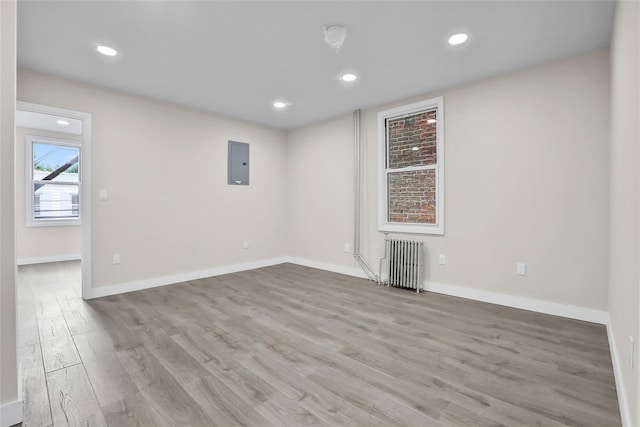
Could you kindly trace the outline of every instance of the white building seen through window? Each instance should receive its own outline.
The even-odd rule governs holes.
[[[79,141],[73,141],[27,136],[27,192],[27,225],[31,226],[54,225],[80,225],[81,145]]]

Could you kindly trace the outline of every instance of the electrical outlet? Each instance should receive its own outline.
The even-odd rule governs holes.
[[[122,263],[121,262],[120,253],[114,253],[112,256],[112,262],[114,265]]]
[[[517,263],[516,266],[516,274],[521,276],[525,276],[526,274],[526,264],[524,263]]]
[[[344,246],[344,251],[345,253],[349,253],[350,251],[350,245],[349,243],[345,243]]]
[[[243,249],[248,249],[249,247],[249,241],[247,240],[246,239],[243,243]]]
[[[634,369],[635,355],[635,347],[634,338],[631,336],[629,336],[629,342],[628,357],[628,361],[631,368],[632,369]]]
[[[442,265],[446,265],[446,254],[440,254],[439,257],[439,264]]]

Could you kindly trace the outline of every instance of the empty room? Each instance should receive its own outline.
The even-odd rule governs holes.
[[[0,6],[0,426],[533,426],[640,426],[638,352],[640,308],[640,5],[639,1],[1,1]]]

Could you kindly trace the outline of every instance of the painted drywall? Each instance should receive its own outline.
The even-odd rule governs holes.
[[[353,240],[353,214],[354,210],[353,195],[353,122],[350,115],[340,118],[291,131],[288,136],[288,200],[287,211],[290,253],[297,257],[339,265],[351,265],[352,255],[344,251],[345,243],[350,245],[350,252]]]
[[[286,255],[285,207],[286,202],[286,139],[285,132],[79,83],[26,70],[18,69],[18,100],[89,113],[92,117],[92,287],[120,284],[272,258]],[[227,140],[250,143],[251,186],[227,186]],[[108,191],[108,201],[98,201],[98,195],[101,189]],[[113,253],[120,254],[122,264],[112,265]],[[243,249],[244,240],[249,241],[249,249]]]
[[[0,2],[0,172],[0,340],[0,424],[4,427],[21,421],[21,401],[18,370],[16,324],[15,261],[14,178],[14,161],[16,70],[16,3],[12,0]]]
[[[446,172],[445,236],[410,235],[426,242],[426,280],[433,282],[600,310],[607,308],[608,250],[608,207],[609,69],[607,51],[598,51],[396,103],[362,111],[363,171],[363,253],[375,270],[383,253],[383,234],[377,231],[377,113],[387,108],[437,96],[444,95]],[[324,219],[329,209],[313,204],[314,197],[344,199],[344,205],[330,206],[335,210],[349,209],[352,203],[353,168],[350,164],[353,128],[350,116],[290,132],[289,139],[290,216],[294,226],[290,231],[290,247],[313,260],[354,267],[353,260],[342,256],[341,242],[351,241],[351,216],[330,212],[331,221]],[[516,262],[527,263],[527,275],[523,277],[515,274]],[[447,254],[447,266],[438,265],[438,254]],[[304,195],[301,188],[311,188],[313,194]],[[320,173],[308,174],[305,165]]]
[[[639,185],[640,175],[640,134],[638,119],[640,115],[640,53],[639,2],[622,1],[617,3],[611,50],[611,137],[610,160],[610,253],[609,298],[610,328],[612,332],[621,373],[617,378],[619,389],[622,382],[624,393],[619,399],[624,399],[628,407],[628,414],[623,414],[631,425],[640,425],[640,415],[638,411],[639,360],[636,354],[634,372],[629,363],[629,337],[633,337],[636,343],[636,353],[639,335],[640,287],[639,258],[640,229],[639,225],[640,213]]]
[[[19,264],[22,260],[50,258],[81,254],[80,243],[81,239],[80,226],[30,227],[26,227],[26,163],[25,159],[26,151],[26,135],[38,136],[69,140],[81,140],[79,135],[70,134],[17,127],[16,132],[15,194],[16,200],[16,257]]]

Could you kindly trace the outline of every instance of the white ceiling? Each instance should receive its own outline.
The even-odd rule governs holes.
[[[17,110],[15,119],[17,127],[36,129],[69,134],[81,135],[82,131],[82,122],[81,120],[47,114],[21,110]]]
[[[611,1],[315,1],[280,2],[207,1],[23,1],[18,2],[18,64],[23,67],[284,129],[294,128],[340,115],[357,109],[378,105],[551,60],[609,46],[615,4]],[[337,54],[323,42],[323,25],[344,24],[349,33],[341,51]],[[460,31],[469,32],[469,43],[455,48],[446,45],[447,36]],[[97,44],[107,44],[121,51],[116,58],[104,57],[93,50]],[[338,75],[348,71],[356,73],[360,79],[350,84],[338,80]],[[276,111],[271,104],[276,98],[292,103],[285,111]]]

